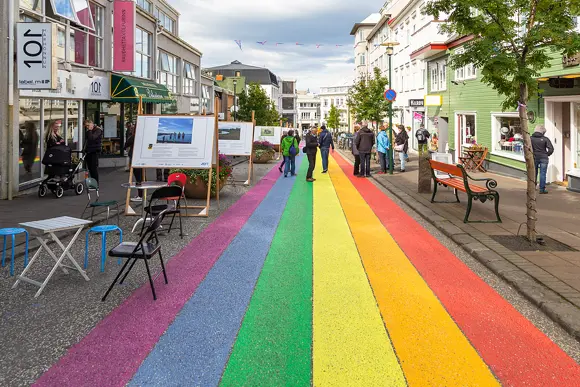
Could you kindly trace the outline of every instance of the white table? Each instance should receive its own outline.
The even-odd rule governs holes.
[[[90,220],[81,219],[65,216],[61,217],[24,223],[20,223],[21,227],[28,229],[31,234],[35,236],[41,246],[30,261],[27,266],[12,287],[14,288],[22,281],[27,282],[40,287],[35,296],[35,298],[39,296],[55,272],[59,267],[65,274],[69,274],[67,269],[78,270],[85,280],[90,281],[85,272],[72,256],[69,251],[72,246],[80,234],[84,227],[92,223]],[[48,275],[42,283],[31,279],[25,276],[41,254],[44,249],[56,263]],[[70,241],[66,247],[54,233],[76,229],[76,232]],[[56,254],[51,250],[47,244],[50,238],[62,249],[62,254],[57,258]],[[73,266],[62,264],[66,257],[72,262]],[[44,237],[47,235],[51,238]]]

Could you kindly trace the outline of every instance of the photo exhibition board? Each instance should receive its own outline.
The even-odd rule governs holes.
[[[267,141],[275,145],[280,145],[280,139],[282,131],[282,127],[268,126],[256,126],[254,134],[254,140],[259,141]]]
[[[215,144],[215,117],[211,116],[206,117],[155,115],[146,115],[137,117],[136,131],[132,164],[135,167],[168,168],[182,168],[203,169],[210,168],[212,161],[215,163],[216,158],[214,154]]]
[[[250,156],[252,151],[253,135],[253,123],[249,122],[229,122],[225,121],[218,123],[219,152],[226,155]]]

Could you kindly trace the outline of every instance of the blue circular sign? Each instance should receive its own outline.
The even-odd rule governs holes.
[[[384,98],[388,101],[395,101],[396,99],[397,94],[395,90],[391,89],[387,89],[384,94]]]

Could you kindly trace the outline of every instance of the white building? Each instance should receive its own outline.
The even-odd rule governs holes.
[[[369,53],[367,41],[367,37],[376,24],[381,18],[381,14],[377,13],[373,13],[366,18],[361,22],[354,25],[350,34],[354,36],[355,72],[355,79],[365,75],[369,72],[369,68],[368,63]]]
[[[352,123],[350,117],[350,110],[347,105],[348,92],[349,92],[351,85],[346,83],[345,85],[328,87],[321,87],[319,95],[321,105],[320,109],[321,119],[323,124],[326,124],[330,110],[332,105],[336,106],[340,112],[340,125],[339,130],[352,131]]]
[[[304,91],[298,91],[297,94],[298,120],[298,128],[303,129],[307,129],[311,126],[320,126],[321,106],[320,96]]]
[[[279,84],[281,84],[280,102],[279,106],[282,108],[278,110],[282,116],[291,127],[297,127],[298,117],[297,100],[298,96],[296,88],[296,79],[280,79]]]

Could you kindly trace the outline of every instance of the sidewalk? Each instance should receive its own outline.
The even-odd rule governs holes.
[[[431,194],[417,194],[418,156],[413,154],[405,172],[392,175],[373,175],[374,180],[400,199],[489,268],[504,279],[577,338],[580,339],[580,250],[580,195],[553,185],[549,186],[549,195],[538,195],[538,234],[554,239],[557,243],[548,243],[546,251],[527,251],[524,245],[507,247],[498,243],[499,237],[504,238],[517,235],[521,224],[520,235],[526,235],[525,181],[488,173],[472,173],[475,178],[491,177],[497,181],[500,195],[500,215],[503,222],[499,224],[464,224],[463,219],[466,209],[465,195],[460,195],[461,203],[430,203]],[[475,201],[470,216],[471,220],[495,219],[492,203]],[[441,187],[438,192],[437,200],[454,200],[453,190]],[[375,172],[380,170],[373,160],[371,167]],[[352,161],[352,154],[345,152],[340,153]],[[549,247],[560,247],[561,252]]]

